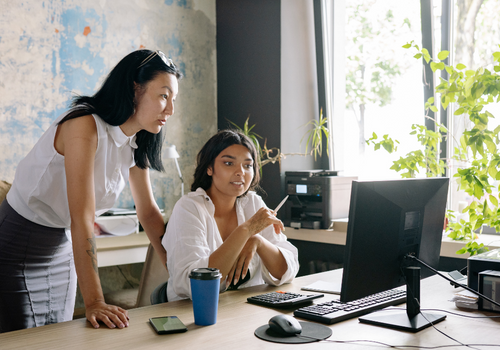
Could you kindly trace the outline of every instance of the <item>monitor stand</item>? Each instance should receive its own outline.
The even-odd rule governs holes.
[[[405,273],[407,288],[407,306],[406,311],[394,310],[396,311],[388,310],[372,313],[359,318],[360,322],[384,327],[413,332],[415,333],[432,325],[442,321],[446,318],[446,315],[424,312],[420,312],[420,267],[406,267]]]

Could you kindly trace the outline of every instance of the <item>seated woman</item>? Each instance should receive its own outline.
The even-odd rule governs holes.
[[[273,285],[280,285],[292,281],[299,269],[297,249],[289,242],[281,231],[285,228],[273,211],[267,208],[261,197],[252,190],[259,184],[258,156],[254,146],[248,137],[236,131],[230,130],[223,130],[214,135],[199,152],[191,192],[183,197],[176,203],[169,221],[162,243],[167,252],[167,265],[170,275],[167,286],[167,294],[168,302],[191,297],[189,278],[190,271],[195,268],[210,267],[219,269],[222,275],[221,289],[245,287],[266,283]]]

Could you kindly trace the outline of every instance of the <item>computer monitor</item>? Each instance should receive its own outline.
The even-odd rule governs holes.
[[[410,259],[404,259],[409,254],[413,255],[433,267],[438,268],[445,215],[449,181],[449,178],[423,178],[421,179],[407,179],[384,181],[353,181],[352,185],[343,274],[340,299],[344,302],[355,300],[373,294],[405,285],[404,268],[415,263]],[[431,270],[422,269],[421,278],[432,275]]]

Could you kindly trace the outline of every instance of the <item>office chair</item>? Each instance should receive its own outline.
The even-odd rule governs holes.
[[[10,190],[11,184],[3,180],[0,180],[0,203],[2,203],[6,196],[9,190]]]
[[[104,294],[106,303],[119,306],[125,309],[130,309],[144,306],[151,305],[151,295],[158,286],[165,284],[169,277],[168,271],[162,265],[160,259],[151,244],[149,244],[143,269],[141,275],[140,283],[138,288],[130,289],[125,289]]]

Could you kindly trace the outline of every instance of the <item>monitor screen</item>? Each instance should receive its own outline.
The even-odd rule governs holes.
[[[422,179],[408,179],[384,181],[353,181],[351,195],[341,291],[341,301],[346,302],[404,285],[402,269],[412,262],[404,258],[406,254],[412,254],[433,267],[438,267],[449,183],[449,178],[424,178]],[[428,277],[433,273],[422,268],[421,277]]]

